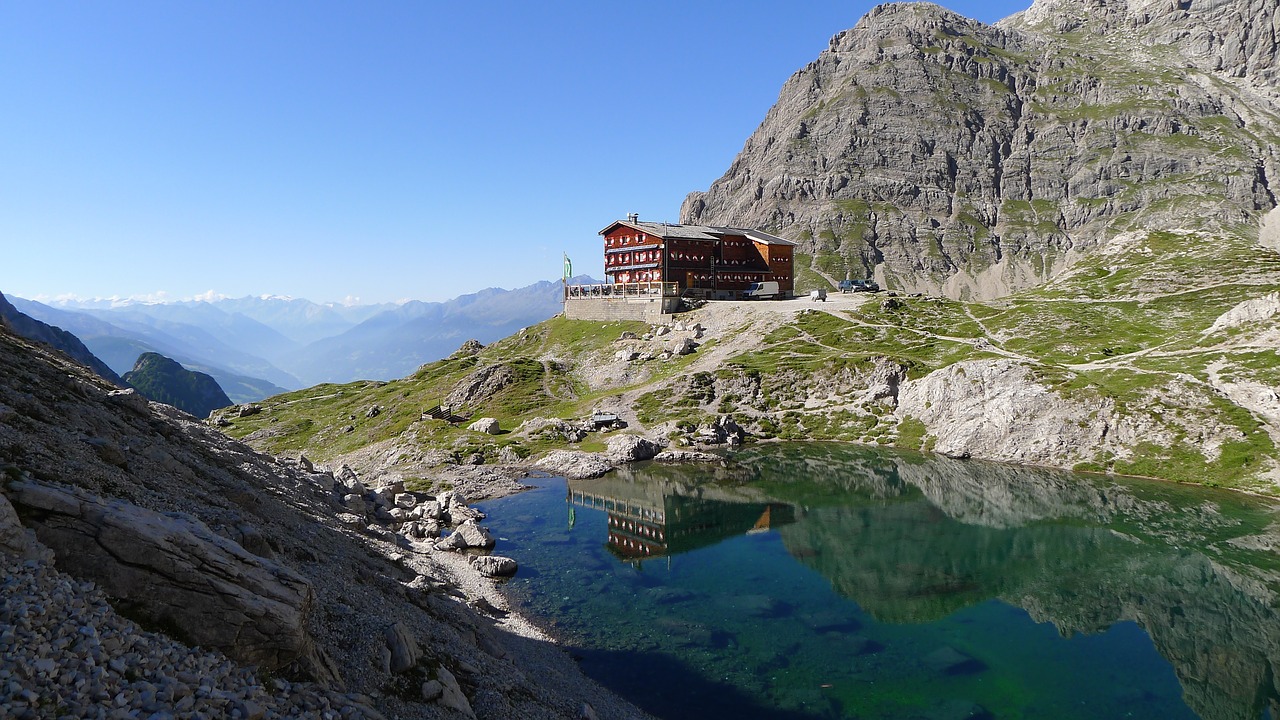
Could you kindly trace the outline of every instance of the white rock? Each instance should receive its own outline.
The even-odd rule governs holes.
[[[479,556],[471,559],[471,564],[476,570],[489,577],[501,577],[513,575],[519,569],[516,560],[506,557],[505,556]]]
[[[487,418],[481,418],[472,423],[468,427],[469,431],[493,435],[497,435],[500,431],[499,421],[494,418]]]

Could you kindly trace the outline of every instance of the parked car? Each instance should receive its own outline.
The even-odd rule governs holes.
[[[869,279],[855,279],[853,280],[842,280],[838,285],[840,292],[844,293],[857,292],[878,292],[880,289],[879,285],[873,280]]]

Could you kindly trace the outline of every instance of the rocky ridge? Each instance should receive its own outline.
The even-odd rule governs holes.
[[[89,368],[101,377],[116,385],[123,385],[122,379],[104,363],[93,354],[75,335],[59,328],[29,317],[18,310],[0,293],[0,326],[5,326],[22,337],[49,345]]]
[[[0,533],[7,577],[0,612],[10,630],[1,634],[0,701],[7,716],[32,717],[96,716],[97,710],[252,717],[340,716],[345,717],[579,717],[585,705],[621,717],[643,716],[580,676],[546,637],[510,610],[485,571],[497,576],[510,569],[500,558],[476,564],[405,526],[439,516],[445,539],[471,531],[448,533],[448,522],[484,533],[458,494],[427,499],[385,487],[364,488],[354,472],[325,470],[302,458],[287,462],[257,453],[166,405],[148,402],[132,390],[120,391],[53,353],[0,329],[0,466],[3,470]]]
[[[924,2],[875,7],[852,29],[835,35],[828,50],[786,82],[776,103],[722,178],[684,201],[681,222],[760,227],[798,241],[800,281],[819,288],[846,276],[876,275],[882,286],[964,299],[992,299],[1048,281],[1125,230],[1196,228],[1219,234],[1256,221],[1277,204],[1272,181],[1280,175],[1280,111],[1276,91],[1276,7],[1268,0],[1198,3],[1050,0],[991,27]]]

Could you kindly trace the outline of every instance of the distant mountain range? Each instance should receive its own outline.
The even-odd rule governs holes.
[[[544,281],[513,290],[491,288],[443,302],[357,305],[319,304],[308,300],[270,296],[163,303],[103,301],[59,301],[49,304],[10,297],[16,309],[37,320],[73,334],[114,373],[128,373],[141,355],[150,351],[172,358],[188,369],[211,375],[235,403],[249,402],[289,390],[327,382],[347,382],[360,379],[387,380],[405,376],[422,364],[445,357],[469,338],[488,343],[560,313],[562,299],[561,282]],[[578,276],[572,282],[600,282],[587,276]]]
[[[44,343],[56,349],[89,368],[102,377],[120,385],[121,379],[117,373],[98,358],[72,333],[30,317],[17,310],[4,295],[0,293],[0,325],[7,327],[22,337]]]

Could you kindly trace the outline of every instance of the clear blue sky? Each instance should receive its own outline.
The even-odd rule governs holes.
[[[725,171],[791,74],[817,57],[834,34],[855,24],[872,2],[653,1],[649,2],[167,2],[8,2],[0,9],[0,291],[20,296],[191,296],[211,290],[232,296],[271,293],[328,301],[438,300],[490,286],[514,287],[560,276],[562,250],[574,260],[576,271],[602,276],[598,229],[631,211],[651,220],[675,220],[684,195],[705,188]],[[990,22],[1029,6],[1030,0],[946,3],[957,12]]]

